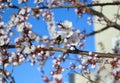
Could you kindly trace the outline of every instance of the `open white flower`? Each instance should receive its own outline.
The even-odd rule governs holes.
[[[67,40],[68,43],[72,45],[78,45],[78,44],[80,41],[79,36],[75,33],[73,33]]]
[[[47,40],[48,39],[48,35],[47,37],[46,35],[42,37],[43,40]]]
[[[72,28],[72,22],[71,22],[67,20],[65,20],[63,24],[66,28]]]
[[[40,43],[40,39],[41,40],[39,36],[36,36],[35,41],[38,43]]]
[[[30,22],[25,22],[25,27],[29,29],[33,28],[32,27],[32,24],[28,23]]]
[[[53,77],[55,79],[61,80],[63,76],[61,75],[63,74],[54,74]]]
[[[6,24],[7,30],[8,31],[10,31],[14,25],[13,25],[12,21],[10,21]]]
[[[18,32],[22,32],[24,27],[24,23],[19,24],[17,26],[17,30]]]
[[[29,46],[25,46],[24,51],[24,53],[29,54],[31,53],[31,50]]]
[[[3,64],[3,61],[1,59],[0,61],[0,66],[4,65]]]
[[[22,2],[22,0],[18,0],[18,3],[21,4]]]
[[[31,52],[33,52],[37,49],[36,48],[33,44],[31,47]]]
[[[16,58],[16,53],[14,52],[11,53],[11,58]]]
[[[24,15],[26,11],[25,8],[22,8],[19,13],[20,14]]]
[[[0,46],[3,46],[5,43],[4,39],[1,35],[0,40]]]
[[[10,17],[11,21],[14,21],[16,17],[15,13],[14,15],[13,13]]]
[[[87,57],[83,57],[81,63],[82,65],[86,65],[88,61],[88,58]]]
[[[73,35],[73,31],[71,30],[59,30],[58,32],[57,30],[57,35],[61,35],[62,38],[65,39],[63,38],[68,38],[72,36]]]
[[[82,69],[82,65],[78,65],[78,67],[77,68],[81,70]]]
[[[35,39],[36,38],[36,34],[35,34],[31,31],[29,31],[28,35],[30,39]]]
[[[0,27],[4,26],[4,22],[0,22]]]
[[[41,3],[45,0],[34,0],[34,3]]]
[[[10,23],[14,26],[19,22],[19,18],[16,14],[12,14],[10,17]]]
[[[7,67],[11,64],[9,63],[5,63],[4,66]]]
[[[10,64],[13,60],[12,56],[11,58],[10,56],[8,60],[9,62]]]
[[[14,61],[13,64],[14,66],[18,66],[20,64],[16,61]]]
[[[51,37],[54,38],[56,37],[56,28],[55,23],[53,18],[51,21],[47,21],[48,30],[50,34]]]
[[[20,4],[24,2],[27,2],[29,0],[18,0],[19,5]]]

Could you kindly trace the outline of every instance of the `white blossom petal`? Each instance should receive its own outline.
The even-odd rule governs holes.
[[[31,53],[31,50],[29,46],[25,46],[24,51],[24,53],[29,54]]]
[[[66,28],[72,28],[72,22],[71,22],[67,20],[65,20],[63,24]]]

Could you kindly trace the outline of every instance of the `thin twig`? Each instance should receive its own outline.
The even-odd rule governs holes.
[[[117,2],[113,3],[97,3],[91,4],[93,3],[89,4],[80,6],[81,7],[86,7],[87,5],[87,7],[100,6],[113,6],[120,5],[120,2]],[[51,6],[53,7],[43,6],[39,8],[42,9],[50,9],[48,8],[52,9],[54,9],[58,8],[56,9],[61,8],[77,8],[79,6],[73,5],[69,6]],[[12,8],[19,9],[21,8],[14,4],[8,7]]]
[[[89,37],[87,36],[91,36],[104,31],[108,29],[110,27],[107,26],[99,30],[91,32],[91,33],[85,35],[85,36]]]
[[[118,17],[120,9],[120,4],[117,10],[116,18],[115,23],[117,23],[119,17]]]
[[[93,15],[97,16],[104,19],[104,20],[107,24],[108,25],[109,25],[117,29],[118,30],[120,30],[120,25],[114,22],[113,22],[102,13],[98,11],[97,11],[94,9],[90,8],[90,6],[99,6],[112,5],[120,5],[120,2],[114,3],[104,3],[94,4],[90,4],[86,5],[82,3],[78,2],[77,1],[74,5],[66,6],[54,6],[50,7],[46,6],[40,7],[40,9],[52,9],[65,8],[81,8],[81,7],[86,9],[87,13],[89,13]],[[14,5],[12,6],[11,7],[11,8],[15,8],[19,9],[21,8],[15,5]]]

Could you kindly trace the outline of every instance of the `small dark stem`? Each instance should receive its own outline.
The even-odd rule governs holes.
[[[99,30],[91,32],[91,33],[85,35],[86,37],[90,36],[95,35],[104,31],[108,29],[108,26],[105,27]]]

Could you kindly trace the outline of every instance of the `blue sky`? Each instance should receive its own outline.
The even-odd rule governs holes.
[[[89,26],[87,23],[87,17],[90,17],[90,15],[85,14],[82,18],[78,18],[78,17],[75,13],[74,9],[54,9],[52,10],[54,13],[54,18],[56,22],[58,22],[66,20],[72,21],[73,25],[73,27],[77,28],[78,29],[82,30],[86,29],[87,34],[88,33],[93,31],[94,29],[94,25]],[[41,73],[37,70],[38,66],[37,63],[35,66],[31,66],[26,60],[24,63],[17,67],[14,67],[14,70],[13,75],[15,78],[16,83],[43,83],[42,79],[41,78]],[[49,35],[48,31],[47,30],[47,26],[45,22],[44,20],[43,22],[43,18],[41,18],[38,20],[34,18],[32,18],[28,20],[31,24],[32,22],[33,27],[33,31],[37,33],[37,34],[44,35]],[[88,37],[86,41],[84,50],[93,51],[95,50],[94,45],[94,37],[92,36],[90,37]],[[1,16],[3,16],[3,20],[6,22],[7,22],[9,18],[8,16],[12,13],[18,11],[15,9],[6,10],[9,12],[4,12],[6,13]],[[50,69],[52,65],[50,64],[52,64],[51,60],[48,60],[48,61],[45,67],[44,67],[46,71],[46,74],[49,75],[49,69]],[[65,72],[63,78],[64,82],[70,81],[69,80],[68,72]],[[9,70],[10,71],[11,71],[13,66],[12,65],[8,68]],[[15,33],[15,37],[19,36],[18,35],[18,33]]]

